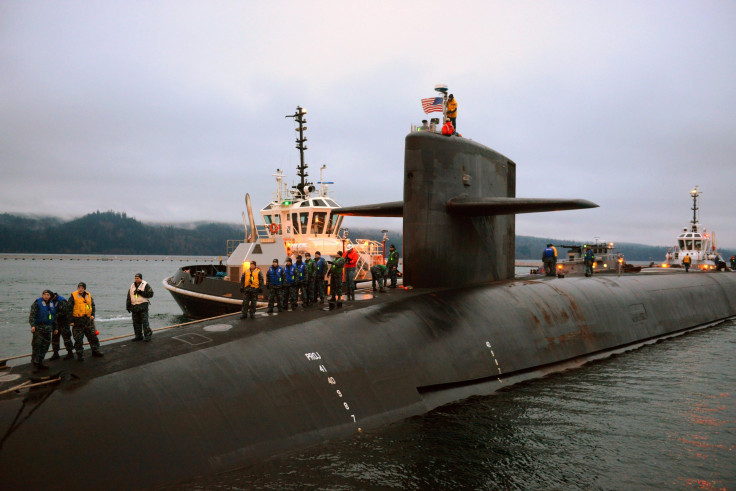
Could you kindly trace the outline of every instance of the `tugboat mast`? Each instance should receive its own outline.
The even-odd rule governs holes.
[[[294,129],[300,133],[296,140],[296,147],[300,153],[300,163],[297,168],[297,174],[300,179],[300,183],[292,187],[297,189],[297,197],[304,199],[308,198],[310,193],[315,189],[311,182],[306,181],[308,174],[306,171],[309,166],[305,163],[304,152],[307,148],[305,144],[307,138],[303,135],[307,128],[304,123],[308,122],[303,118],[308,112],[301,107],[297,106],[295,114],[284,116],[287,118],[293,118],[298,124],[298,128]]]
[[[697,209],[698,211],[697,202],[697,198],[700,194],[697,185],[690,193],[693,198],[693,207],[691,208],[693,212],[693,218],[691,224],[691,231],[697,232]]]

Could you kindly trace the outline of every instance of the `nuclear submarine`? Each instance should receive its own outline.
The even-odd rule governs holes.
[[[124,489],[160,486],[236,468],[400,420],[473,395],[490,394],[502,387],[725,320],[736,315],[736,274],[705,273],[514,279],[515,214],[587,208],[597,206],[586,200],[515,198],[516,164],[499,153],[469,139],[413,131],[405,138],[404,201],[342,208],[344,215],[403,216],[404,284],[413,288],[395,289],[335,308],[269,315],[259,313],[254,320],[220,317],[157,333],[152,344],[121,341],[107,346],[105,358],[59,364],[47,379],[33,379],[28,364],[0,371],[0,480],[3,489]]]

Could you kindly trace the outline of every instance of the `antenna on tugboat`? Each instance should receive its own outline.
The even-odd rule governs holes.
[[[701,194],[699,190],[697,184],[694,189],[689,192],[693,198],[693,207],[691,208],[693,212],[693,219],[691,223],[692,225],[691,229],[693,232],[697,231],[697,209],[698,211],[697,202],[697,197]]]
[[[305,181],[308,174],[306,171],[308,166],[305,162],[304,155],[304,151],[308,149],[305,144],[307,140],[303,133],[308,129],[304,126],[307,121],[304,117],[307,113],[307,110],[297,105],[296,112],[292,115],[287,115],[286,118],[293,118],[298,124],[298,128],[294,129],[300,133],[296,141],[296,147],[300,153],[300,163],[297,169],[297,174],[300,178],[300,183],[292,187],[297,190],[297,197],[304,198],[308,198],[309,194],[315,189],[311,182]]]

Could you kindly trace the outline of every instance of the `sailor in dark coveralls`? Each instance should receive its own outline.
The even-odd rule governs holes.
[[[52,332],[58,333],[56,326],[56,309],[54,304],[51,300],[52,292],[49,290],[44,290],[41,297],[36,300],[32,305],[30,310],[29,321],[33,335],[32,342],[32,357],[33,373],[50,368],[42,363],[51,341]]]
[[[337,251],[337,257],[332,261],[328,261],[331,266],[328,276],[330,277],[330,292],[332,296],[331,301],[335,301],[340,302],[341,300],[343,281],[343,270],[345,263],[342,251]]]
[[[282,306],[284,310],[289,310],[289,305],[291,304],[292,310],[296,310],[297,304],[297,290],[298,290],[296,282],[296,266],[293,265],[291,258],[287,258],[285,262],[284,273],[285,280],[282,295],[283,304]]]
[[[152,331],[149,325],[148,313],[150,300],[154,293],[150,285],[146,282],[142,280],[142,273],[137,273],[134,278],[134,282],[129,289],[126,301],[126,308],[128,312],[132,313],[132,319],[135,336],[132,341],[139,341],[144,340],[147,342],[151,341]]]
[[[266,285],[269,290],[268,308],[267,313],[273,313],[274,303],[278,308],[279,313],[283,311],[282,302],[283,304],[283,296],[282,289],[284,282],[284,270],[280,265],[279,267],[278,259],[274,259],[271,267],[267,270],[266,279]]]
[[[86,283],[80,282],[76,291],[72,292],[69,299],[69,309],[72,314],[71,322],[72,330],[72,335],[74,339],[74,347],[79,361],[83,361],[83,339],[86,336],[91,348],[93,356],[98,357],[104,356],[100,349],[100,345],[93,323],[95,315],[95,304],[90,293],[86,292]]]
[[[386,264],[388,271],[389,277],[391,281],[390,288],[396,288],[397,286],[398,267],[399,261],[399,254],[394,245],[392,243],[389,248],[389,253]]]
[[[67,350],[67,354],[63,360],[69,360],[74,357],[73,350],[73,345],[71,331],[69,325],[69,318],[70,314],[67,300],[56,293],[52,293],[51,302],[54,303],[56,310],[56,318],[57,330],[52,337],[52,342],[53,356],[49,359],[54,360],[59,358],[60,344],[60,338],[63,338],[64,345]]]
[[[316,303],[318,298],[320,304],[324,303],[325,294],[325,275],[327,271],[327,263],[321,256],[320,251],[315,251],[315,289],[314,302]]]
[[[263,280],[263,276],[260,270],[256,268],[256,262],[251,260],[249,270],[244,272],[241,276],[240,283],[240,291],[244,293],[240,319],[246,319],[249,313],[252,320],[254,317],[258,296],[262,290]]]

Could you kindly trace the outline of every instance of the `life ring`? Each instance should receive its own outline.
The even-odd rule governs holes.
[[[276,234],[277,233],[279,228],[277,224],[275,223],[271,223],[270,226],[270,231],[272,234]]]

